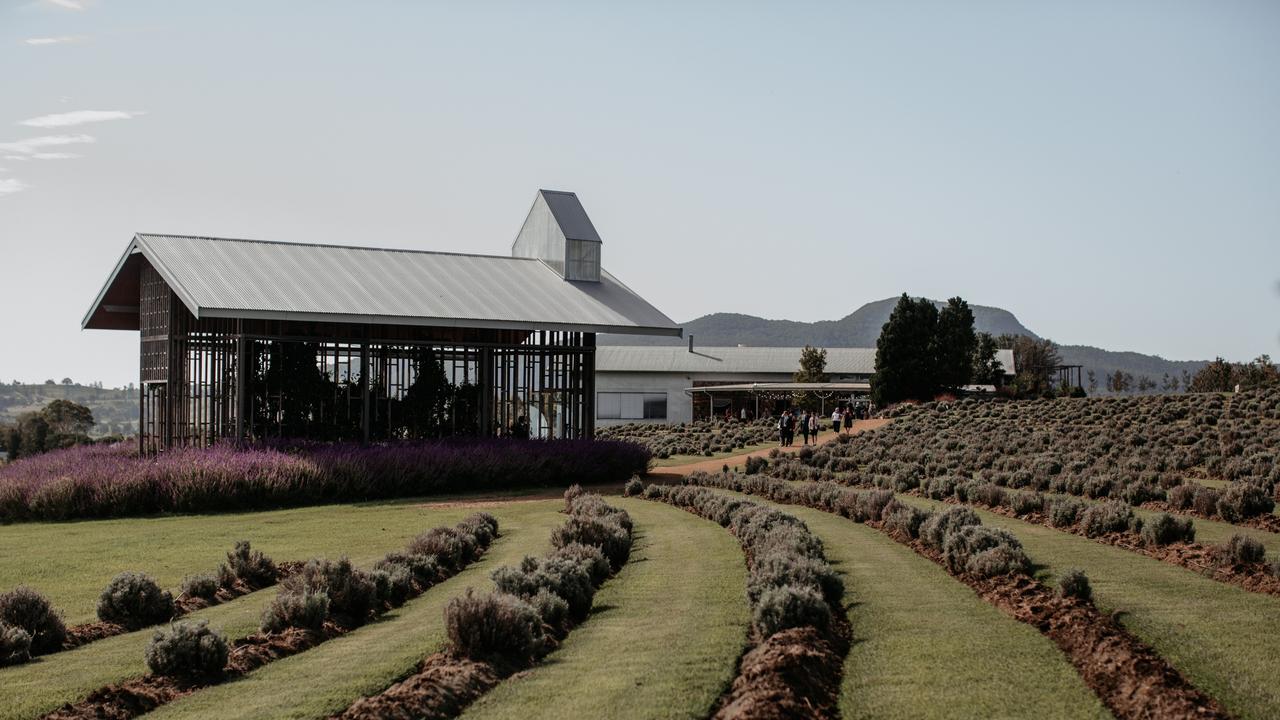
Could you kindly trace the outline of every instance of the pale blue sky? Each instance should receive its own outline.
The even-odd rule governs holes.
[[[0,3],[0,334],[0,378],[136,381],[137,334],[79,331],[80,317],[135,230],[505,254],[537,187],[576,190],[604,239],[604,265],[679,322],[719,310],[801,320],[836,319],[865,302],[905,292],[1006,307],[1033,329],[1056,340],[1157,353],[1176,359],[1280,355],[1280,2],[1100,2],[650,3],[628,9],[616,3],[222,2],[39,0]]]

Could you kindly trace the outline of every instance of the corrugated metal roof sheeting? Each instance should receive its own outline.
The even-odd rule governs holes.
[[[597,349],[596,368],[598,372],[653,372],[761,374],[794,373],[798,368],[802,348],[750,347],[694,347],[693,353],[683,346],[602,346]],[[876,348],[827,348],[826,373],[836,375],[869,375],[874,373]],[[1013,368],[1012,350],[999,350],[996,357],[1005,368]]]
[[[601,239],[575,193],[564,191],[541,190],[540,191],[556,221],[567,239],[601,242]]]
[[[319,315],[364,318],[378,322],[441,320],[463,325],[466,320],[533,325],[591,326],[602,332],[658,331],[652,334],[680,334],[676,323],[604,271],[600,283],[568,282],[537,259],[163,235],[138,234],[137,245],[197,315],[276,314],[283,316]]]

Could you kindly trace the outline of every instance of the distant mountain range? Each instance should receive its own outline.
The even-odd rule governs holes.
[[[714,313],[683,323],[686,338],[692,334],[696,346],[722,346],[795,347],[807,344],[822,347],[873,347],[898,298],[894,297],[865,304],[853,313],[838,320],[809,323],[785,320],[771,320],[749,315],[729,313]],[[1126,351],[1114,351],[1083,345],[1060,345],[1060,353],[1064,364],[1081,365],[1094,371],[1099,392],[1105,392],[1105,376],[1120,370],[1132,374],[1135,379],[1144,375],[1159,383],[1165,374],[1181,378],[1184,371],[1193,375],[1208,361],[1171,361],[1158,356]],[[971,305],[977,330],[994,334],[1020,334],[1032,337],[1041,337],[1022,324],[1011,311],[996,307]],[[654,336],[600,335],[597,342],[612,345],[677,345],[688,341],[677,338]]]

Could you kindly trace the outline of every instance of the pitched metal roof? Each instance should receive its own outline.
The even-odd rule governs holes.
[[[643,372],[743,374],[794,374],[798,368],[802,348],[758,347],[694,347],[693,352],[683,346],[628,346],[610,345],[597,348],[596,368],[598,372]],[[874,371],[876,348],[827,348],[826,372],[831,375],[872,375]],[[1013,355],[1011,350],[998,350],[997,358],[1009,373],[1013,367]]]
[[[198,317],[223,317],[520,329],[556,329],[598,332],[679,336],[682,331],[673,321],[604,270],[599,283],[567,281],[537,259],[138,233],[85,317],[83,328],[121,327],[104,314],[114,309],[105,299],[122,296],[124,288],[112,288],[133,256],[140,255],[153,265],[191,312]]]
[[[566,191],[555,191],[543,189],[539,191],[545,200],[551,212],[564,234],[566,239],[573,240],[583,240],[601,242],[600,237],[582,205],[575,193]]]

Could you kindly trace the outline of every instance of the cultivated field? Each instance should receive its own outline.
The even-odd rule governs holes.
[[[1280,715],[1280,656],[1274,649],[1280,614],[1275,454],[1280,451],[1280,392],[1244,394],[923,406],[902,410],[884,427],[719,473],[667,466],[659,482],[597,478],[609,492],[520,487],[504,478],[471,495],[449,480],[449,494],[273,509],[245,494],[251,509],[51,522],[21,521],[0,526],[0,592],[30,585],[60,614],[63,637],[27,593],[1,597],[0,718],[115,716],[270,718],[468,717],[473,718],[989,718],[1270,718]],[[22,512],[39,514],[39,483],[27,475]],[[650,447],[682,440],[650,428]],[[125,570],[147,573],[155,585],[117,578]]]

